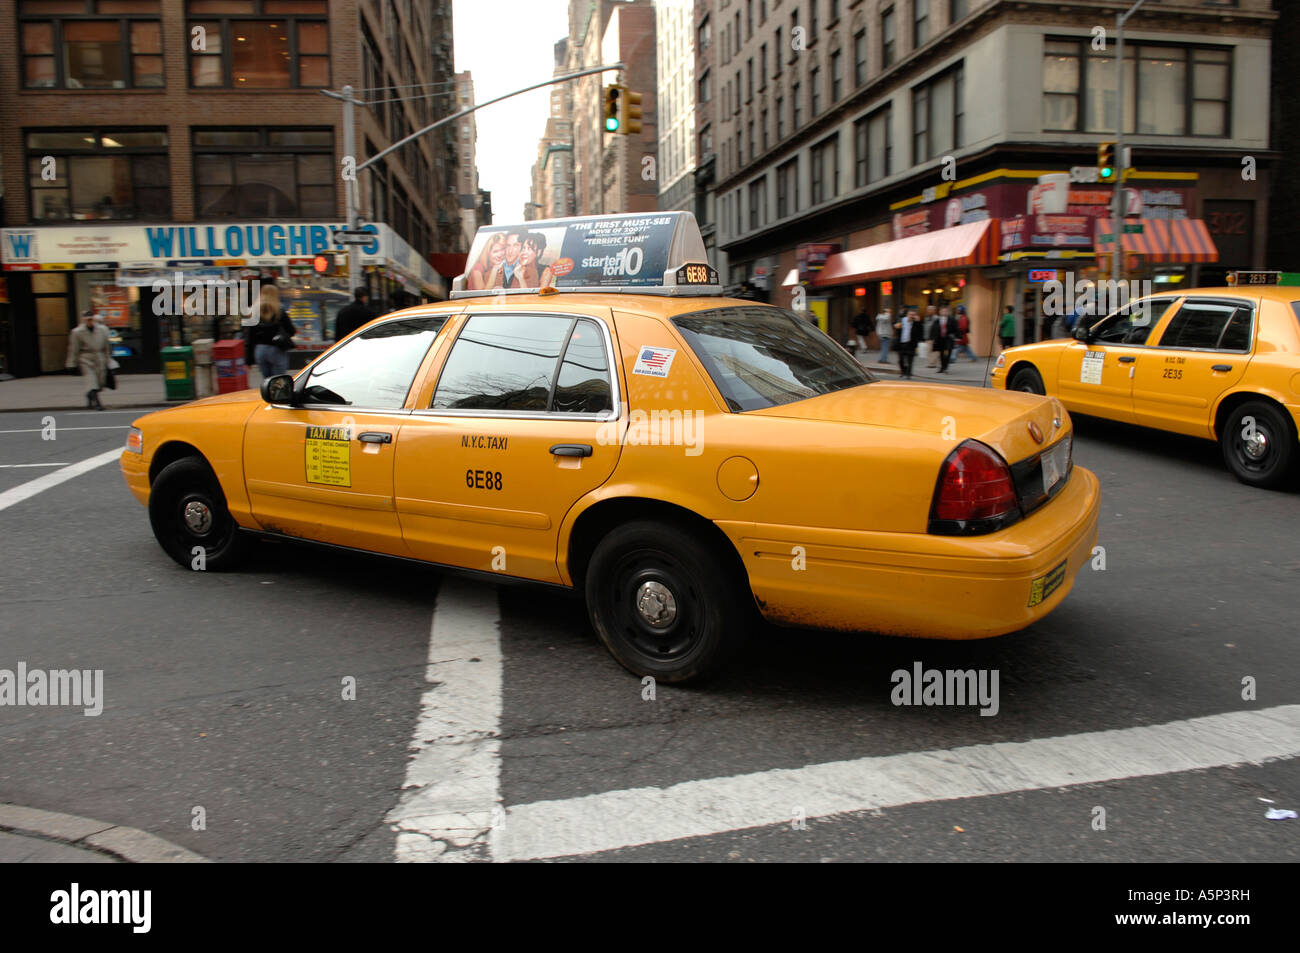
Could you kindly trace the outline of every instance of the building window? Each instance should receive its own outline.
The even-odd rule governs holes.
[[[760,53],[760,90],[766,89],[767,79],[767,45],[762,43]]]
[[[195,218],[332,218],[337,212],[332,128],[238,127],[192,130],[196,195]]]
[[[813,67],[809,74],[811,97],[811,115],[815,117],[821,114],[820,67]]]
[[[29,189],[30,218],[37,222],[80,220],[163,220],[171,217],[170,171],[166,130],[129,128],[125,129],[43,129],[25,136]],[[50,165],[48,157],[53,159],[53,180],[43,174]]]
[[[780,76],[782,65],[781,53],[782,49],[782,28],[778,26],[775,32],[775,38],[773,50],[774,52],[773,62],[774,68],[774,76]]]
[[[963,144],[963,67],[959,63],[956,67],[913,88],[913,164],[919,164],[936,157],[947,155]]]
[[[1176,136],[1190,135],[1223,137],[1229,135],[1232,55],[1228,48],[1134,43],[1125,48],[1125,134]],[[1043,129],[1050,131],[1113,133],[1118,123],[1114,51],[1092,51],[1088,40],[1047,39],[1044,49],[1043,84]]]
[[[830,55],[831,73],[831,103],[838,103],[843,95],[843,71],[841,51],[837,49]]]
[[[703,53],[708,50],[711,43],[711,25],[707,14],[698,27],[698,44],[699,52]]]
[[[816,39],[820,33],[819,16],[818,8],[820,0],[809,0],[810,14],[810,30],[808,39],[810,43]]]
[[[743,166],[744,162],[744,156],[742,144],[742,133],[738,130],[735,137],[735,150],[737,167]]]
[[[928,16],[929,0],[913,0],[913,48],[918,49],[926,43],[929,37],[928,28]]]
[[[792,131],[797,131],[801,125],[801,102],[800,95],[801,85],[797,80],[791,84],[792,120]]]
[[[840,0],[829,0],[829,19],[832,23],[839,19],[840,13]]]
[[[328,87],[329,81],[328,4],[325,0],[233,0],[214,3],[209,0],[188,0],[189,34],[201,27],[204,40],[201,50],[189,44],[190,86],[199,88],[220,87],[248,89]],[[208,10],[220,11],[221,17],[206,17]]]
[[[752,38],[754,25],[753,8],[753,0],[746,0],[746,16],[747,38]]]
[[[964,18],[968,12],[968,4],[967,0],[949,0],[949,23],[953,24]]]
[[[868,182],[878,181],[890,175],[893,171],[892,156],[892,106],[887,106],[870,115],[867,120],[868,125],[867,132],[869,153],[868,174]]]
[[[761,224],[761,214],[763,198],[762,187],[764,180],[760,180],[749,184],[749,226],[751,230],[757,230]]]
[[[838,132],[813,146],[811,152],[812,191],[811,200],[814,206],[831,199],[839,195],[839,177]]]
[[[854,187],[859,188],[867,184],[869,180],[869,142],[868,129],[869,119],[865,117],[854,122]]]
[[[769,147],[769,136],[768,113],[767,109],[761,110],[761,142],[763,151],[767,151]]]
[[[882,69],[887,69],[894,63],[896,52],[894,8],[890,7],[881,13]]]
[[[706,68],[699,81],[699,98],[701,103],[706,103],[710,101],[711,97],[711,75]]]
[[[1076,131],[1079,123],[1080,70],[1081,63],[1078,43],[1074,42],[1049,41],[1045,41],[1044,52],[1043,85],[1043,125],[1045,130]]]
[[[733,195],[733,203],[735,214],[736,235],[743,233],[743,217],[741,192],[738,188]]]
[[[734,86],[735,91],[733,113],[738,115],[740,111],[741,90],[742,86],[741,73],[737,70]]]
[[[800,211],[798,188],[798,158],[794,157],[777,168],[777,218],[781,219],[789,215]]]
[[[158,0],[127,4],[105,0],[79,0],[75,2],[43,3],[20,3],[18,19],[23,87],[31,89],[63,88],[91,90],[164,87],[160,8]],[[141,15],[108,17],[126,11]]]
[[[754,123],[752,119],[747,123],[747,150],[752,162],[756,154],[754,134]]]
[[[866,83],[867,75],[867,41],[865,28],[857,32],[853,37],[854,57],[854,78],[855,86],[860,87]]]
[[[789,58],[789,63],[794,63],[797,56],[797,52],[794,47],[794,40],[796,36],[796,32],[799,28],[798,11],[797,7],[792,10],[790,19],[791,37],[791,48]]]
[[[747,62],[747,93],[746,102],[752,101],[754,93],[754,61],[751,56]]]
[[[778,142],[783,139],[785,134],[783,109],[784,101],[783,97],[777,96],[775,99],[775,123],[776,127],[775,134]]]
[[[767,14],[767,0],[760,0],[760,8],[759,21],[760,25],[766,22]]]

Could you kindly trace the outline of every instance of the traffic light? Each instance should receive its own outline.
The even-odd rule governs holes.
[[[618,133],[620,129],[620,99],[621,87],[615,83],[605,87],[604,110],[604,131],[612,133]]]
[[[625,135],[632,135],[640,133],[642,129],[642,94],[624,89],[622,97],[622,106],[619,132]]]
[[[1101,142],[1097,148],[1097,164],[1099,181],[1110,182],[1117,180],[1116,157],[1116,142]]]
[[[333,253],[324,253],[314,256],[312,264],[314,272],[319,275],[333,275],[336,271],[336,261]]]

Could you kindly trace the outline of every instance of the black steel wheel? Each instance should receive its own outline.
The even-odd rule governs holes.
[[[1297,457],[1297,440],[1294,428],[1277,407],[1264,401],[1248,401],[1237,408],[1229,415],[1220,436],[1220,442],[1226,465],[1242,483],[1263,488],[1279,488],[1288,484],[1294,474]]]
[[[1008,380],[1007,390],[1019,391],[1041,395],[1045,395],[1045,389],[1042,378],[1037,369],[1031,366],[1023,366],[1016,369]]]
[[[153,482],[149,502],[150,521],[156,538],[168,555],[185,568],[222,571],[236,567],[246,556],[249,540],[230,515],[219,482],[206,462],[196,457],[186,457],[165,466]]]

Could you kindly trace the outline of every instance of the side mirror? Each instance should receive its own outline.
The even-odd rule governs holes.
[[[260,390],[262,398],[270,404],[295,405],[297,402],[294,390],[294,378],[288,373],[271,377],[262,381]]]
[[[1074,328],[1074,339],[1087,343],[1090,339],[1089,330],[1084,324],[1080,323]]]

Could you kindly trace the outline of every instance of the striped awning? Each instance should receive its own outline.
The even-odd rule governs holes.
[[[1121,246],[1124,252],[1143,255],[1148,262],[1189,263],[1218,261],[1217,249],[1203,220],[1197,219],[1138,219],[1125,221],[1125,230],[1122,235]],[[1113,218],[1099,218],[1095,226],[1095,251],[1099,254],[1113,254],[1115,243]]]
[[[843,252],[831,256],[823,269],[812,281],[813,286],[822,287],[974,266],[995,264],[997,260],[998,235],[997,220],[987,219]]]

